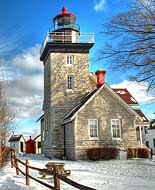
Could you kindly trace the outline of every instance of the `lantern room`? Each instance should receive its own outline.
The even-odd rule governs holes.
[[[81,34],[79,25],[76,24],[76,15],[72,13],[67,12],[67,10],[65,6],[63,8],[62,6],[62,11],[61,13],[56,15],[53,19],[53,28],[48,31],[44,41],[41,48],[40,55],[40,59],[42,62],[49,52],[62,52],[67,51],[72,52],[70,51],[75,51],[75,49],[79,49],[79,51],[81,51],[81,47],[85,47],[87,49],[86,51],[92,47],[94,43],[94,34],[92,33],[82,33]]]
[[[57,15],[53,18],[54,27],[54,31],[64,29],[64,28],[73,29],[79,32],[79,26],[75,24],[76,16],[74,14],[70,13],[67,12],[67,8],[64,6],[62,9],[62,13],[61,13]]]

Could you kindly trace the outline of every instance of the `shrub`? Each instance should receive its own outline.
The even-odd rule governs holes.
[[[149,158],[150,156],[150,150],[147,148],[138,148],[138,154],[139,158]]]
[[[116,159],[119,151],[117,148],[111,147],[105,147],[103,148],[102,149],[102,156],[101,154],[102,159],[106,160],[115,159]]]
[[[97,160],[101,160],[101,159],[105,160],[116,159],[117,156],[119,151],[118,150],[117,148],[111,147],[94,147],[96,148],[91,148],[87,149],[87,153],[88,159],[96,161]]]
[[[94,147],[96,148],[91,148],[87,149],[87,153],[88,159],[96,161],[96,160],[100,160],[101,158],[101,153],[102,149],[98,147]]]
[[[128,148],[127,151],[127,157],[130,158],[149,158],[150,156],[150,150],[147,148]]]
[[[7,160],[9,153],[9,149],[6,147],[2,148],[2,150],[4,151],[0,152],[0,169],[2,166]]]
[[[133,158],[137,158],[138,156],[138,152],[137,148],[127,148],[127,157],[128,159]]]

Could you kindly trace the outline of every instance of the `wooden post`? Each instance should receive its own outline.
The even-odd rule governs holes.
[[[13,151],[11,149],[11,168],[13,168]]]
[[[16,153],[14,156],[14,161],[16,169],[16,175],[19,175],[18,167],[18,163]]]
[[[29,171],[29,166],[28,168],[29,164],[29,160],[26,160],[26,166],[25,164],[26,169],[25,174],[26,172],[26,185],[29,186],[30,184]]]
[[[0,144],[0,167],[1,169],[2,159],[2,151],[1,142]],[[0,137],[1,139],[1,135]]]
[[[57,176],[58,173],[59,175],[59,167],[60,166],[56,165],[53,167],[54,175],[54,190],[60,190],[60,180]]]
[[[2,160],[1,151],[0,153],[0,170],[1,168],[2,164]]]

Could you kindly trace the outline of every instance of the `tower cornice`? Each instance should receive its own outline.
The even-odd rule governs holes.
[[[48,42],[45,47],[42,53],[41,54],[40,59],[41,61],[45,61],[47,57],[48,57],[50,53],[89,53],[90,48],[95,44],[93,43],[61,43],[57,44],[59,43],[54,43]]]

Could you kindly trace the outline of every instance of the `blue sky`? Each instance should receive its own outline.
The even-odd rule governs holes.
[[[94,32],[95,36],[95,44],[90,53],[90,71],[94,71],[98,69],[107,69],[107,72],[106,79],[109,84],[118,87],[127,87],[133,95],[139,102],[144,113],[150,118],[154,118],[153,112],[155,111],[155,103],[152,103],[152,96],[146,93],[147,84],[143,83],[141,85],[134,82],[130,82],[126,73],[119,71],[112,71],[107,68],[106,61],[101,61],[95,62],[91,60],[97,55],[97,51],[103,46],[106,37],[102,34],[103,28],[103,24],[109,20],[112,16],[121,11],[126,10],[126,4],[129,4],[132,0],[124,1],[126,0],[26,0],[1,0],[0,3],[0,77],[7,80],[7,86],[6,95],[13,111],[16,116],[16,131],[19,133],[24,131],[27,136],[31,135],[36,136],[39,132],[39,124],[35,122],[41,114],[43,95],[43,68],[42,64],[39,60],[39,50],[47,31],[53,26],[52,19],[55,15],[61,13],[62,6],[66,6],[68,11],[76,14],[77,18],[76,23],[80,25],[81,32]]]

